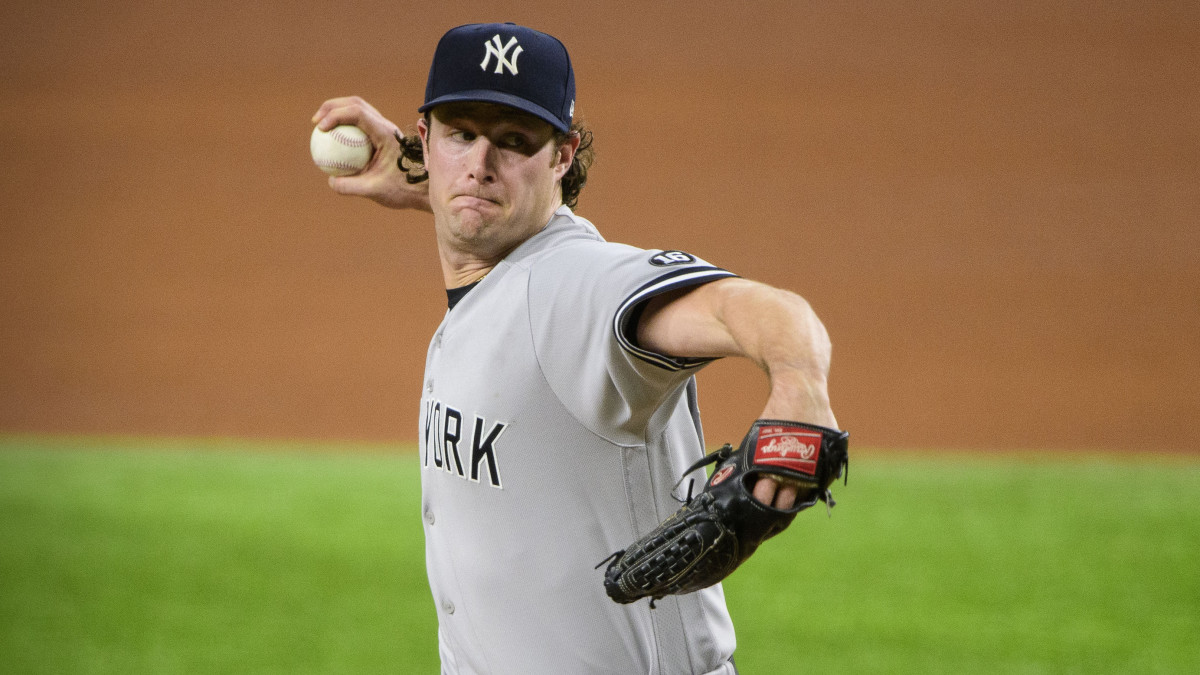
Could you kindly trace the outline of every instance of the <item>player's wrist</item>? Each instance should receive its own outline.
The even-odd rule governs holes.
[[[837,422],[832,410],[827,392],[822,388],[792,387],[773,392],[758,419],[772,419],[797,421],[837,430]]]

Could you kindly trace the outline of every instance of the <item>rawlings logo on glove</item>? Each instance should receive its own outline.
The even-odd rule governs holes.
[[[756,420],[736,451],[728,444],[690,467],[684,475],[710,463],[718,463],[703,492],[626,550],[618,551],[596,567],[609,562],[604,581],[607,594],[618,603],[630,603],[646,596],[654,601],[667,595],[691,593],[719,582],[746,560],[762,542],[786,528],[798,512],[824,500],[830,508],[835,504],[828,487],[848,469],[848,433],[809,424],[777,420]],[[753,483],[766,474],[803,487],[793,508],[782,510],[761,503],[752,496]]]
[[[822,438],[821,432],[801,428],[778,426],[770,426],[760,428],[755,451],[757,464],[784,467],[811,477],[816,475],[817,465]]]

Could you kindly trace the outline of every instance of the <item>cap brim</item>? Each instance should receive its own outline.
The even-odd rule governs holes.
[[[424,113],[437,106],[443,104],[457,102],[485,102],[494,103],[517,109],[539,118],[548,123],[559,131],[564,133],[569,131],[569,125],[565,125],[555,114],[544,108],[525,99],[501,92],[489,90],[467,90],[441,96],[420,106],[417,111]]]

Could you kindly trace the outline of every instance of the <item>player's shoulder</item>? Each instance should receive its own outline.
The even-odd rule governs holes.
[[[720,270],[716,266],[688,251],[669,248],[643,248],[625,243],[606,241],[591,223],[563,207],[540,233],[520,248],[512,258],[514,264],[526,268],[534,283],[559,288],[581,284],[588,286],[601,284],[615,292],[619,289],[630,290],[656,279],[691,274],[695,272]]]
[[[589,298],[597,305],[613,310],[619,307],[632,307],[660,293],[736,275],[688,252],[674,249],[645,249],[626,244],[600,241],[579,241],[550,250],[529,270],[529,297],[546,301],[569,299],[571,303],[581,302],[580,298]]]
[[[566,267],[578,271],[592,270],[599,272],[620,270],[638,277],[651,278],[669,274],[680,269],[715,268],[711,263],[687,251],[665,248],[643,248],[623,243],[603,241],[575,241],[548,252],[546,263],[558,267]]]

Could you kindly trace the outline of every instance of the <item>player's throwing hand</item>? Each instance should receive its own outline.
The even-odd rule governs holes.
[[[406,180],[398,162],[401,154],[400,139],[404,137],[399,128],[371,105],[357,96],[332,98],[324,102],[313,116],[311,121],[324,132],[343,124],[354,125],[365,131],[376,150],[368,166],[355,176],[329,177],[329,186],[338,194],[365,197],[389,208],[430,211],[427,182],[412,183]]]

